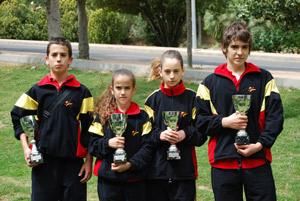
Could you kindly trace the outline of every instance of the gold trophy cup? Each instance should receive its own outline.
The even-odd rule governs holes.
[[[37,128],[37,123],[35,119],[34,115],[27,115],[29,116],[25,116],[20,119],[21,125],[24,131],[28,136],[30,140],[31,153],[30,156],[30,163],[34,165],[37,165],[43,163],[43,159],[42,154],[38,151],[34,137],[36,126]]]
[[[245,115],[249,109],[250,107],[250,105],[251,95],[235,94],[237,95],[232,95],[232,99],[234,107],[237,113],[239,113]],[[244,129],[238,131],[235,139],[235,143],[239,145],[243,145],[251,143],[250,142],[249,136],[245,130]]]
[[[180,115],[180,111],[165,111],[163,112],[162,113],[164,122],[166,126],[174,131],[178,130],[177,129],[177,125],[179,120]],[[180,152],[176,145],[177,144],[171,144],[167,152],[167,160],[179,160],[181,159],[180,154]]]
[[[113,132],[116,136],[122,136],[126,129],[127,125],[127,116],[126,114],[118,113],[112,113],[109,120],[110,127]],[[117,148],[114,154],[113,159],[114,163],[118,164],[127,162],[127,156],[125,150],[121,148]]]

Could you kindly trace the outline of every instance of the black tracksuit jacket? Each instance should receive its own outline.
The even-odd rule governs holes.
[[[140,109],[138,105],[133,102],[130,107],[126,113],[128,115],[127,120],[127,126],[125,131],[122,136],[125,137],[125,147],[124,149],[127,155],[127,159],[133,166],[127,171],[120,173],[111,170],[111,163],[113,163],[113,155],[116,149],[109,147],[108,144],[109,139],[115,137],[115,135],[112,131],[110,127],[108,121],[105,125],[101,125],[100,120],[98,115],[96,115],[95,119],[89,129],[91,136],[89,147],[89,151],[91,155],[95,156],[100,163],[101,164],[99,168],[96,172],[99,178],[112,182],[131,182],[142,181],[146,178],[147,169],[151,161],[153,149],[149,140],[151,133],[151,123],[146,112]],[[115,112],[119,113],[118,111]]]
[[[223,64],[217,67],[214,73],[208,76],[199,86],[197,93],[197,107],[200,112],[198,119],[198,123],[202,130],[205,130],[207,134],[210,138],[208,146],[209,161],[213,167],[216,161],[224,161],[230,159],[241,161],[251,159],[252,166],[261,159],[271,162],[272,158],[270,149],[283,128],[283,109],[280,95],[273,77],[269,72],[250,63],[246,63],[246,69],[237,82],[234,77],[227,69],[227,65]],[[232,102],[232,94],[251,94],[251,106],[247,113],[248,119],[248,124],[246,130],[250,137],[250,143],[260,142],[264,148],[260,151],[247,158],[243,157],[237,153],[234,143],[237,130],[227,128],[223,128],[221,122],[222,118],[230,115],[235,112]],[[232,162],[230,167],[225,167],[231,169],[238,168]]]
[[[20,118],[27,115],[37,115],[38,121],[38,130],[36,135],[37,147],[42,153],[56,157],[71,158],[84,157],[87,152],[88,140],[89,142],[88,128],[92,120],[91,112],[93,112],[93,98],[89,90],[77,80],[74,75],[69,75],[66,81],[59,87],[56,81],[55,81],[48,75],[47,75],[20,97],[13,108],[11,112],[12,121],[15,133],[15,137],[19,140],[20,134],[24,132],[20,123]],[[61,102],[47,119],[43,115],[44,110],[51,110],[49,107],[53,101],[57,100],[57,96],[60,96],[65,89],[72,91]]]
[[[186,89],[182,81],[178,85],[172,88],[164,88],[162,82],[160,89],[156,90],[146,99],[145,108],[152,120],[153,127],[152,140],[155,145],[154,157],[152,161],[148,176],[149,179],[170,180],[188,180],[195,179],[198,175],[196,154],[195,150],[195,146],[200,146],[206,141],[206,137],[199,132],[195,126],[195,117],[197,112],[194,105],[196,96],[196,93],[190,89]],[[185,139],[177,144],[176,145],[180,151],[181,160],[167,160],[167,151],[170,145],[170,143],[160,140],[160,133],[168,128],[164,123],[162,115],[162,111],[181,111],[181,116],[178,125],[178,130],[184,130],[186,135]]]

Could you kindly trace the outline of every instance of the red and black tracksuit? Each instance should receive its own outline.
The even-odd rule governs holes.
[[[216,200],[242,200],[243,185],[244,185],[247,199],[252,200],[276,200],[275,189],[273,178],[270,166],[272,159],[271,148],[283,128],[283,109],[281,99],[274,79],[269,72],[250,63],[245,63],[245,71],[238,81],[227,68],[227,64],[221,64],[215,69],[214,73],[208,76],[199,86],[197,93],[197,107],[201,113],[197,118],[199,127],[207,133],[210,137],[208,145],[208,153],[209,161],[212,167],[212,183]],[[244,157],[237,153],[234,143],[237,130],[222,127],[222,118],[230,115],[235,112],[232,100],[233,94],[251,94],[251,106],[247,113],[248,121],[246,131],[250,137],[250,143],[260,142],[263,146],[262,150],[248,157]],[[269,191],[264,199],[262,191]],[[228,188],[224,187],[232,185]]]
[[[127,171],[120,173],[111,170],[111,165],[113,162],[113,156],[116,149],[109,147],[108,141],[115,136],[110,127],[108,121],[104,126],[100,122],[98,114],[89,129],[91,136],[89,146],[89,151],[93,156],[97,157],[96,168],[95,172],[98,176],[98,193],[100,201],[121,201],[125,200],[130,201],[145,201],[145,177],[152,157],[153,147],[149,141],[151,134],[152,127],[147,114],[143,109],[142,111],[137,104],[132,102],[125,114],[127,114],[127,126],[123,136],[125,139],[125,145],[124,149],[127,155],[127,160],[131,163],[132,167]],[[118,109],[115,113],[121,113]]]
[[[164,88],[164,83],[161,84],[160,89],[156,90],[146,99],[145,108],[147,111],[153,122],[152,140],[155,146],[154,157],[148,175],[148,186],[149,192],[147,196],[148,201],[153,200],[159,201],[162,200],[176,200],[193,201],[195,198],[195,180],[197,177],[197,161],[195,149],[195,146],[201,146],[207,138],[201,134],[195,126],[195,117],[197,112],[195,106],[196,93],[190,89],[186,89],[182,81],[176,86],[171,88]],[[180,151],[181,160],[167,160],[167,151],[170,145],[170,143],[160,140],[160,133],[168,128],[164,123],[162,113],[164,111],[180,111],[181,113],[178,125],[178,130],[184,130],[187,137],[176,145]]]
[[[65,81],[61,85],[47,74],[36,84],[31,87],[26,93],[22,94],[11,111],[11,115],[16,138],[20,140],[20,134],[24,132],[20,123],[20,118],[27,115],[37,115],[38,123],[38,128],[35,137],[39,151],[43,154],[44,159],[44,163],[32,168],[32,200],[37,201],[71,200],[86,201],[86,184],[81,184],[78,174],[83,163],[83,158],[87,153],[87,148],[89,139],[88,128],[92,120],[91,112],[93,112],[93,98],[89,90],[76,79],[74,75],[69,75]],[[68,94],[47,117],[43,115],[45,111],[51,111],[52,102],[58,100],[58,96],[62,95],[65,90],[70,90]]]

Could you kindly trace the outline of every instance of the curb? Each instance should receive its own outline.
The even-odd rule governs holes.
[[[150,64],[146,65],[146,64],[129,63],[109,61],[92,60],[74,59],[72,63],[71,67],[75,69],[88,70],[94,70],[102,72],[109,72],[113,71],[117,69],[124,68],[132,70],[137,76],[141,76],[148,77],[150,70]],[[1,51],[0,54],[0,62],[10,64],[28,64],[39,65],[44,64],[44,55],[39,53],[27,53],[25,54],[21,52],[5,52]],[[281,71],[279,72],[275,71],[271,71],[276,81],[278,86],[283,87],[292,88],[296,88],[300,89],[300,72],[285,72]],[[198,83],[202,80],[208,75],[213,72],[214,67],[210,66],[202,66],[202,68],[188,69],[186,67],[185,72],[184,79],[188,81]]]

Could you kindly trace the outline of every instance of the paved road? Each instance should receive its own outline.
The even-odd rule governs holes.
[[[170,48],[158,47],[131,46],[117,45],[102,45],[90,44],[90,51],[91,59],[89,60],[76,59],[76,55],[78,55],[78,43],[72,43],[75,57],[72,63],[72,68],[85,69],[90,69],[100,71],[110,71],[121,68],[130,68],[136,75],[143,76],[148,76],[150,69],[150,63],[152,59],[161,55],[161,53]],[[300,55],[263,53],[257,52],[251,52],[251,57],[247,60],[271,71],[277,82],[278,86],[300,88]],[[17,63],[32,64],[34,65],[44,63],[45,49],[48,42],[46,41],[30,41],[2,40],[0,38],[0,63]],[[194,49],[193,51],[194,65],[195,69],[191,69],[187,68],[185,72],[185,80],[198,82],[211,73],[216,65],[225,61],[224,57],[219,50],[214,50]],[[186,48],[175,48],[180,51],[186,60]]]
[[[118,63],[134,63],[148,65],[153,58],[160,56],[163,51],[171,48],[157,47],[129,46],[110,45],[92,44],[90,46],[90,55],[91,59],[102,61],[114,61]],[[248,60],[249,61],[269,70],[300,72],[300,55],[286,54],[276,54],[266,53],[252,52]],[[32,41],[10,40],[6,40],[0,39],[0,51],[7,51],[27,53],[34,53],[44,55],[47,42],[45,41]],[[225,60],[220,50],[215,50],[193,49],[193,65],[198,66],[210,66],[214,67],[219,64],[224,62]],[[78,43],[72,43],[75,57],[78,56]],[[182,54],[186,62],[186,48],[177,48]]]

